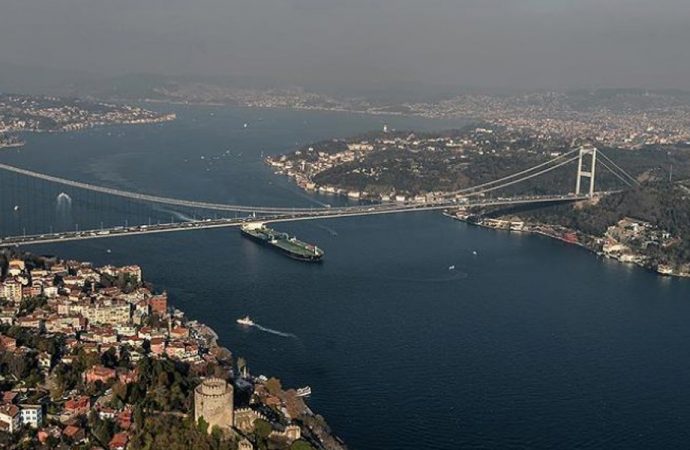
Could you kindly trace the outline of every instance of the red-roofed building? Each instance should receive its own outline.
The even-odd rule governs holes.
[[[159,356],[164,354],[165,350],[165,340],[162,338],[152,338],[150,342],[150,348],[152,353]]]
[[[125,409],[117,415],[117,420],[118,426],[122,429],[126,430],[130,428],[132,424],[132,418],[133,414],[131,409]]]
[[[182,359],[185,355],[185,348],[184,343],[177,341],[173,341],[168,344],[165,350],[166,355],[170,358],[175,359]]]
[[[105,383],[115,378],[116,378],[116,370],[112,369],[99,365],[98,365],[91,368],[85,375],[85,379],[87,383],[92,383],[98,381]]]
[[[8,404],[0,406],[0,430],[5,431],[12,433],[16,431],[20,426],[20,412],[19,408],[15,405],[11,404]]]
[[[1,402],[4,404],[11,404],[15,403],[15,400],[19,393],[11,391],[7,391],[2,394]]]
[[[167,297],[166,293],[161,295],[157,295],[150,298],[149,303],[151,309],[151,313],[157,315],[162,316],[166,314],[167,308]]]
[[[171,338],[182,339],[187,338],[189,335],[189,331],[187,328],[183,327],[174,327],[170,332],[170,334]]]
[[[128,435],[124,431],[119,433],[115,434],[109,443],[109,450],[123,450],[126,448],[128,441]]]
[[[118,379],[121,383],[126,384],[133,383],[137,381],[138,377],[138,369],[134,369],[129,371],[119,373],[118,375]]]
[[[89,397],[85,396],[80,396],[66,401],[64,408],[65,412],[71,415],[84,415],[88,413],[91,405]]]
[[[16,348],[16,341],[15,339],[8,336],[0,335],[0,349],[10,351],[14,351]]]
[[[68,425],[63,431],[63,435],[70,439],[75,443],[83,441],[85,438],[85,431],[81,428],[74,425]]]

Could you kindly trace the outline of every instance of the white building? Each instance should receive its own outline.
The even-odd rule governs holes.
[[[33,428],[40,428],[43,424],[43,409],[41,405],[29,404],[19,405],[20,411],[20,421],[21,425],[27,425]]]
[[[22,285],[18,281],[11,279],[7,279],[0,287],[0,298],[4,298],[14,303],[19,303],[22,299]]]
[[[15,432],[21,425],[20,412],[19,408],[15,405],[11,404],[0,406],[0,430],[5,431],[11,433]]]

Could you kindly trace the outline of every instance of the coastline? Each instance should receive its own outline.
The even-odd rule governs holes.
[[[26,144],[23,140],[22,142],[16,143],[6,144],[0,143],[0,150],[4,149],[17,148],[23,147]]]
[[[464,216],[444,211],[443,215],[452,219],[482,228],[497,231],[517,232],[542,236],[562,242],[566,244],[580,247],[597,256],[617,261],[623,264],[631,264],[661,276],[681,278],[690,278],[690,273],[670,271],[659,267],[655,267],[642,261],[635,261],[627,260],[605,253],[603,249],[604,238],[596,236],[585,234],[577,230],[560,226],[541,223],[532,223],[520,222],[521,226],[517,229],[510,227],[497,226],[481,221],[473,221],[469,215]],[[495,223],[505,222],[510,223],[517,223],[509,221],[496,221]]]
[[[345,450],[346,446],[331,430],[324,418],[307,406],[303,397],[311,395],[311,388],[285,389],[278,378],[251,374],[244,359],[218,343],[219,335],[212,327],[198,320],[189,319],[183,311],[171,305],[167,292],[161,292],[145,280],[141,266],[95,266],[88,262],[62,259],[54,256],[41,256],[12,249],[0,251],[0,349],[11,358],[30,358],[33,369],[28,385],[7,366],[0,367],[3,380],[16,380],[4,388],[8,392],[21,392],[27,388],[39,392],[46,410],[54,412],[38,420],[34,427],[47,436],[65,433],[77,426],[93,431],[97,427],[87,408],[71,410],[69,405],[78,402],[91,404],[100,420],[114,420],[112,432],[135,445],[127,448],[142,448],[148,426],[160,426],[165,417],[175,417],[182,433],[207,433],[197,425],[197,417],[203,417],[219,427],[225,440],[250,439],[261,448],[288,448],[297,441],[314,450]],[[200,416],[197,403],[197,386],[220,378],[238,392],[238,400],[228,402],[230,421],[213,422],[215,416]],[[150,386],[163,384],[167,388],[172,379],[178,390],[174,400]],[[129,384],[144,386],[137,396],[130,396]],[[260,437],[253,435],[260,421],[267,435]],[[54,344],[49,351],[35,343],[48,340]],[[73,382],[61,376],[74,371],[79,372]],[[34,439],[22,432],[14,434],[17,439]],[[35,407],[20,400],[15,408]],[[118,402],[112,402],[112,391],[120,392]],[[152,370],[160,372],[160,376],[149,378]],[[85,360],[86,353],[99,356]],[[131,424],[139,414],[139,425]],[[190,397],[194,400],[191,407],[187,401]]]

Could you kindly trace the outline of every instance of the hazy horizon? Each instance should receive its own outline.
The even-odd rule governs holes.
[[[0,61],[11,65],[43,67],[99,75],[142,73],[181,76],[227,76],[275,80],[299,85],[362,86],[400,83],[454,87],[544,89],[603,88],[690,89],[690,3],[677,0],[644,1],[634,0],[610,0],[605,3],[592,0],[429,0],[423,3],[410,0],[201,0],[193,3],[179,0],[120,1],[82,0],[6,0],[0,15]]]

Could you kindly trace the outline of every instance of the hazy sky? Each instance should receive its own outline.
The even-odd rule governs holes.
[[[412,81],[465,86],[512,87],[673,87],[690,89],[690,0],[86,0],[0,0],[0,62],[76,69],[102,73],[148,72],[173,74],[268,75],[293,81]]]

